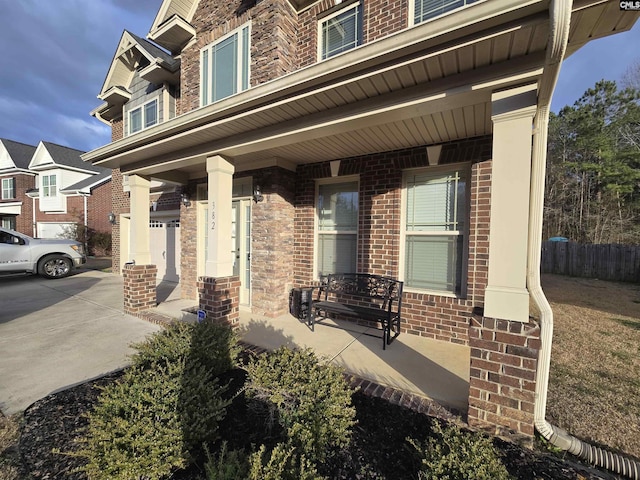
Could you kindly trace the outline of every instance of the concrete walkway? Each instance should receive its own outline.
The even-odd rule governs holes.
[[[64,279],[46,280],[36,276],[0,277],[0,409],[6,416],[21,411],[37,400],[49,394],[100,376],[127,365],[129,356],[133,351],[129,346],[131,342],[142,341],[147,335],[162,328],[123,313],[123,278],[97,270],[84,269]]]

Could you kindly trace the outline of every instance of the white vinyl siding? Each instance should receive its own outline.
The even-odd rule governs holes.
[[[157,99],[154,99],[141,106],[134,109],[129,112],[129,134],[133,134],[142,130],[150,127],[158,123],[158,103]]]
[[[42,197],[57,197],[57,188],[56,175],[42,175],[41,177]]]
[[[250,40],[250,24],[245,24],[228,35],[201,50],[201,107],[218,101],[249,88]]]
[[[352,49],[361,44],[362,40],[362,23],[360,3],[356,3],[325,18],[320,20],[319,37],[319,58],[323,60],[348,50]]]
[[[3,178],[1,188],[1,199],[15,199],[15,183],[14,178]]]
[[[358,217],[359,206],[358,201],[358,181],[353,182],[320,184],[318,188],[317,207],[318,226],[317,245],[317,269],[318,277],[332,273],[347,273],[356,271],[356,256]]]
[[[448,170],[438,170],[407,171],[404,176],[405,211],[403,217],[404,255],[404,279],[406,287],[420,290],[439,291],[454,294],[461,294],[463,270],[462,271],[467,211],[467,183],[464,169]]]
[[[478,1],[479,0],[413,0],[413,24],[418,24],[430,19],[451,11]]]

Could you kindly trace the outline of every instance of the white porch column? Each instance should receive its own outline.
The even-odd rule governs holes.
[[[233,275],[232,240],[231,234],[232,220],[232,193],[234,166],[226,159],[220,156],[207,157],[209,219],[207,219],[208,237],[208,257],[205,264],[205,276],[216,278],[229,277]]]
[[[130,260],[134,260],[136,265],[146,265],[151,264],[149,223],[150,219],[149,207],[150,203],[150,179],[137,175],[132,175],[129,177],[130,195],[130,209],[131,215],[129,233],[129,244]]]
[[[488,284],[485,294],[484,316],[494,318],[527,322],[529,314],[529,294],[526,288],[528,227],[530,176],[532,152],[533,118],[535,114],[537,102],[536,85],[532,84],[494,93],[492,97],[493,146],[490,223],[490,234]]]

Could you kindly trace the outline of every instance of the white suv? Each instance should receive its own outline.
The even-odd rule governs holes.
[[[86,258],[83,245],[79,242],[67,239],[36,239],[12,230],[0,228],[0,273],[29,273],[38,274],[49,279],[66,277],[72,269],[86,263]]]

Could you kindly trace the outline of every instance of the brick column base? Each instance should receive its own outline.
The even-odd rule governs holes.
[[[469,344],[471,348],[470,381],[468,421],[470,425],[498,435],[508,436],[529,443],[534,435],[534,412],[537,360],[540,347],[540,331],[538,323],[532,320],[528,323],[487,318],[478,315],[471,318],[469,333]]]
[[[122,269],[124,285],[124,312],[130,314],[134,314],[157,306],[156,283],[157,269],[155,265],[127,265]]]
[[[208,277],[199,277],[197,284],[199,299],[199,308],[207,313],[207,318],[236,327],[239,321],[239,298],[240,280],[238,276],[233,276],[229,277],[218,278]]]

